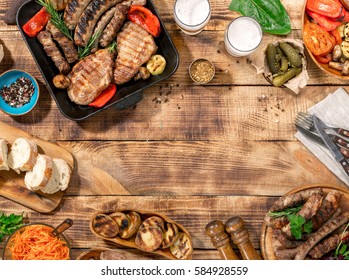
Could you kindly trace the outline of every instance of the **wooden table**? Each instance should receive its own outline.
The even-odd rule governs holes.
[[[114,247],[97,238],[89,231],[88,222],[92,214],[111,206],[161,212],[186,227],[193,237],[194,259],[220,259],[204,230],[208,222],[218,219],[224,222],[232,216],[241,216],[245,221],[254,247],[258,249],[262,223],[266,212],[278,197],[297,186],[316,183],[343,185],[335,176],[294,137],[296,131],[293,122],[297,112],[303,111],[320,101],[340,86],[345,86],[344,82],[324,74],[309,59],[308,70],[310,78],[308,86],[297,96],[284,89],[273,87],[243,58],[231,58],[219,49],[219,45],[223,40],[225,26],[239,14],[228,10],[230,0],[212,0],[212,18],[204,31],[195,36],[188,36],[181,32],[174,22],[172,11],[174,0],[165,1],[153,0],[179,52],[180,64],[176,73],[169,79],[145,91],[143,100],[132,108],[122,111],[111,108],[81,122],[70,121],[62,115],[45,87],[44,81],[16,26],[8,26],[0,20],[0,42],[5,45],[5,58],[0,67],[0,73],[13,68],[23,69],[33,74],[39,81],[41,92],[39,103],[33,111],[25,116],[13,118],[0,112],[0,121],[20,128],[37,137],[56,142],[74,155],[77,167],[60,208],[50,214],[40,214],[0,196],[0,209],[6,212],[24,213],[30,222],[39,221],[57,225],[67,217],[74,219],[74,224],[67,234],[71,241],[74,257],[86,250],[97,247]],[[216,75],[212,82],[204,86],[193,84],[188,75],[188,67],[192,60],[201,57],[211,58],[216,68]],[[287,37],[300,38],[302,0],[282,0],[290,16],[293,30]],[[0,18],[9,7],[10,0],[2,0],[0,4]],[[265,34],[265,38],[272,36]]]

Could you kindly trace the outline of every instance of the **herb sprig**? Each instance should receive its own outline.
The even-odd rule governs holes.
[[[292,235],[298,240],[301,239],[303,233],[311,233],[312,231],[313,226],[312,221],[308,221],[308,223],[305,218],[300,215],[288,215],[288,219],[290,223],[290,227]]]
[[[91,51],[92,46],[99,36],[101,32],[98,32],[92,35],[85,47],[78,47],[78,55],[79,59],[81,59],[89,55]]]
[[[53,6],[51,2],[47,0],[37,0],[37,3],[41,5],[46,8],[47,11],[51,16],[50,20],[63,34],[71,40],[73,41],[73,37],[70,30],[68,28],[65,23],[63,19],[63,14],[58,12]]]
[[[21,215],[17,215],[12,213],[9,215],[7,215],[1,211],[0,212],[0,242],[2,242],[4,237],[9,235],[19,228],[23,225],[23,212]]]
[[[290,215],[294,215],[298,213],[302,207],[302,205],[297,206],[293,207],[292,207],[285,209],[281,211],[269,212],[268,215],[275,218],[279,217],[283,217],[286,216],[286,217]]]

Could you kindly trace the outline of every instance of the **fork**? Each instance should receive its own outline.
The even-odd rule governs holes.
[[[300,127],[310,132],[319,136],[314,126],[312,119],[310,121],[310,118],[304,115],[307,113],[305,113],[299,112],[296,117],[295,122],[296,127]],[[334,143],[338,144],[342,147],[348,149],[349,149],[349,143],[347,139],[345,139],[339,135],[328,133],[328,134]]]
[[[305,121],[303,122],[307,124],[308,124],[310,130],[311,128],[315,129],[313,123],[312,114],[301,112],[299,112],[296,117],[297,120],[297,118]],[[334,131],[336,133],[343,136],[348,137],[349,137],[349,131],[345,129],[331,125],[327,124],[325,124],[325,129],[330,129]]]

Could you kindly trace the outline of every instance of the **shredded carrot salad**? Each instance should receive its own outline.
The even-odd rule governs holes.
[[[32,225],[25,227],[23,231],[18,231],[12,238],[10,249],[12,256],[12,260],[65,260],[69,259],[69,249],[66,243],[58,238],[52,235],[52,228],[42,225]]]

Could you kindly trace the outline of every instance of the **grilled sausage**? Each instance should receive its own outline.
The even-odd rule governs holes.
[[[107,25],[113,17],[118,5],[117,5],[107,10],[109,11],[105,12],[97,23],[92,36],[96,36],[96,38],[91,47],[91,53],[93,53],[97,51],[98,49],[99,38],[101,37],[103,31]]]
[[[304,242],[299,248],[299,250],[296,256],[295,255],[295,260],[303,260],[309,252],[319,241],[332,232],[341,226],[349,221],[349,213],[347,211],[335,219],[331,219],[324,224],[320,229],[309,237],[309,239]]]
[[[318,193],[322,195],[323,195],[323,191],[322,188],[316,188],[312,189],[309,189],[297,192],[297,193],[286,195],[278,199],[273,205],[270,210],[270,212],[280,211],[286,208],[292,207],[304,202],[305,201],[314,193]]]
[[[116,9],[112,19],[111,20],[103,31],[100,38],[99,42],[102,47],[104,48],[106,47],[116,38],[117,34],[121,28],[126,18],[126,14],[129,9],[130,5],[125,5],[122,3],[117,5],[116,4]]]
[[[54,40],[57,41],[61,48],[68,62],[69,63],[73,63],[78,60],[78,53],[76,48],[73,42],[67,37],[50,21],[49,21],[46,26],[46,30],[48,30],[51,34]]]
[[[97,22],[101,15],[111,7],[122,1],[120,0],[92,0],[88,5],[81,15],[77,24],[74,35],[74,41],[77,46],[86,46],[92,35],[95,26]]]
[[[314,231],[320,228],[324,222],[330,218],[337,209],[339,206],[340,200],[343,194],[337,191],[330,191],[326,196],[323,201],[322,205],[318,211],[311,219],[311,221],[313,225],[313,229]]]
[[[65,8],[64,15],[63,14],[64,21],[67,26],[70,30],[73,30],[76,26],[80,17],[84,10],[87,6],[92,0],[70,0],[67,4]]]
[[[121,3],[129,5],[136,5],[145,6],[146,4],[146,0],[125,0]]]
[[[316,214],[318,210],[321,206],[322,205],[323,197],[322,195],[317,193],[313,193],[305,203],[302,207],[298,213],[298,215],[302,216],[305,220],[308,220]],[[283,233],[287,235],[288,237],[292,237],[291,228],[289,223],[282,228]]]
[[[47,55],[51,58],[55,65],[61,73],[68,73],[70,70],[70,66],[69,64],[60,51],[54,42],[51,35],[48,31],[45,30],[40,32],[37,36],[37,37],[39,41],[42,45]]]
[[[326,238],[315,246],[309,251],[309,255],[314,259],[319,259],[325,254],[333,250],[337,247],[341,240],[341,236],[338,234],[334,235],[330,235],[332,236]]]

